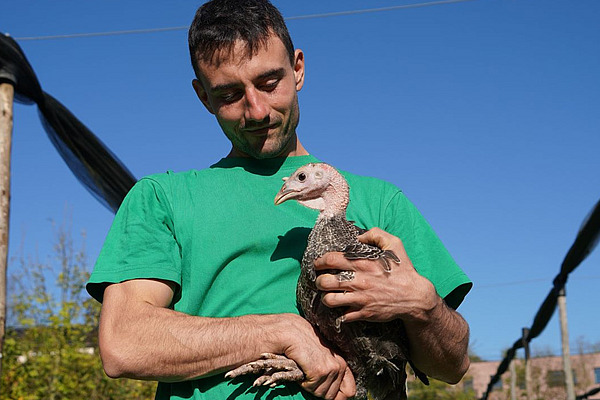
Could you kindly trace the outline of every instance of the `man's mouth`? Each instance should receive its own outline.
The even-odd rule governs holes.
[[[260,126],[262,127],[257,127],[245,128],[244,131],[250,134],[255,135],[264,135],[268,134],[269,130],[272,129],[277,125],[274,124],[269,124],[271,125]]]

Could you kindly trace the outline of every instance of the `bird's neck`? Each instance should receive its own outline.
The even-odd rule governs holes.
[[[316,209],[320,210],[319,218],[331,218],[335,216],[341,216],[345,217],[347,208],[349,203],[349,188],[345,180],[340,175],[340,179],[333,182],[328,187],[321,195],[319,199],[315,199],[319,203]]]
[[[341,211],[337,210],[333,211],[327,210],[321,210],[320,214],[318,215],[317,220],[318,221],[326,219],[332,219],[338,217],[344,217],[345,219],[345,210]]]
[[[325,197],[321,197],[313,199],[307,200],[303,200],[297,201],[301,204],[309,208],[314,209],[320,211],[319,218],[330,218],[337,215],[345,215],[347,203],[340,205],[338,201]]]
[[[321,211],[320,216],[330,218],[339,215],[345,215],[348,204],[347,194],[336,192],[324,194],[324,205]]]

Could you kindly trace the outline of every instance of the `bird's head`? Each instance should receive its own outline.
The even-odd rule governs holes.
[[[275,198],[275,204],[278,205],[288,200],[293,199],[306,207],[319,210],[328,214],[336,214],[341,212],[345,212],[349,199],[349,188],[347,183],[343,176],[333,167],[325,163],[310,163],[299,168],[289,177],[284,179],[285,182]]]

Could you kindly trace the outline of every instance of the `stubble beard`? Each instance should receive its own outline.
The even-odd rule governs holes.
[[[238,135],[225,133],[231,142],[235,150],[255,159],[267,159],[285,156],[295,149],[296,145],[296,128],[299,122],[299,111],[298,102],[296,97],[290,117],[285,126],[279,126],[280,131],[265,137],[254,146],[248,141],[244,135],[240,134]],[[269,143],[270,150],[265,150],[264,145]]]

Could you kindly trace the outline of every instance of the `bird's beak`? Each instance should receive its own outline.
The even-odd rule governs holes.
[[[287,185],[287,181],[282,187],[275,197],[274,201],[275,205],[279,205],[288,200],[291,199],[295,198],[299,191],[295,189],[288,188]]]

